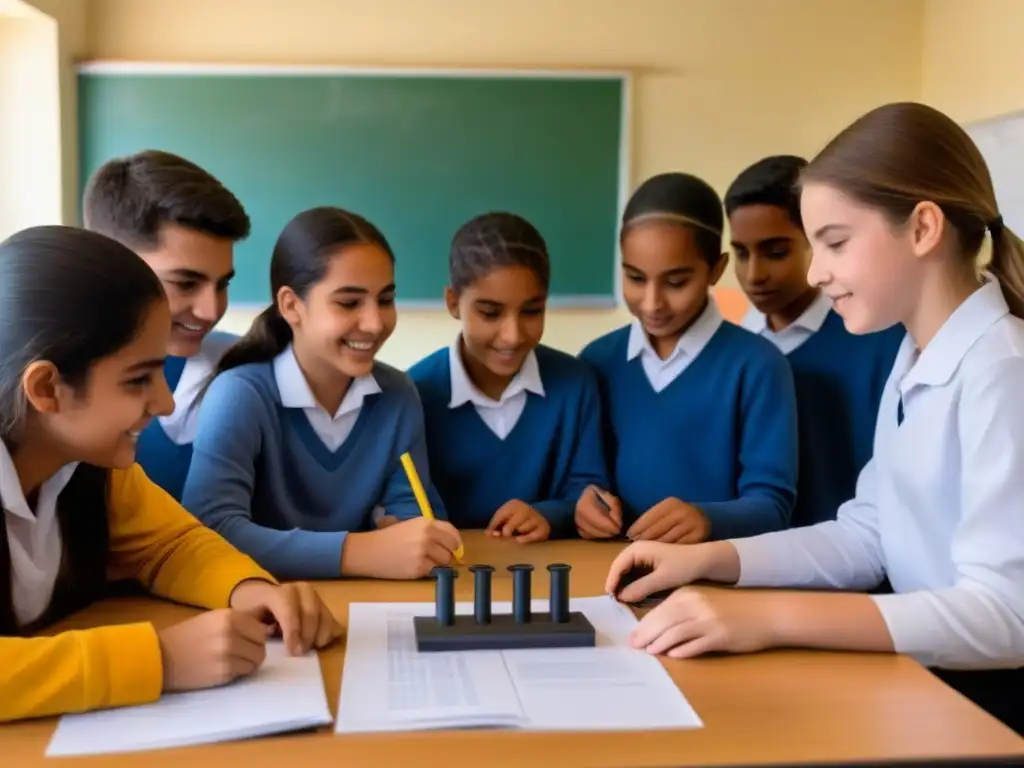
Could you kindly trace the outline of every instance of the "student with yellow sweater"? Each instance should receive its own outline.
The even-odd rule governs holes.
[[[0,244],[0,499],[4,525],[0,526],[0,670],[0,722],[154,701],[165,691],[206,688],[248,675],[262,665],[267,639],[279,633],[293,654],[325,646],[341,635],[338,625],[308,584],[277,585],[272,577],[191,516],[134,463],[137,437],[153,418],[170,412],[174,403],[162,372],[171,326],[170,308],[157,276],[132,251],[101,234],[52,225],[24,230]],[[157,596],[212,610],[160,631],[147,622],[36,636],[37,632],[102,596],[108,579],[135,579]]]

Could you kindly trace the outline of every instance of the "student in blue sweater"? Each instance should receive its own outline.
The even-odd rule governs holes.
[[[667,173],[648,179],[635,192],[625,208],[621,233],[623,296],[635,322],[591,342],[580,355],[597,369],[604,398],[611,458],[613,489],[589,490],[578,508],[576,522],[581,535],[590,538],[613,537],[623,530],[629,539],[692,543],[788,528],[797,482],[797,419],[793,376],[783,355],[769,342],[723,319],[709,293],[726,268],[728,256],[721,251],[723,223],[722,203],[713,189],[697,177],[680,173]]]
[[[82,204],[85,226],[108,236],[136,251],[158,275],[170,303],[173,322],[164,375],[175,398],[173,413],[155,418],[138,438],[137,461],[151,479],[179,501],[191,459],[195,425],[194,398],[235,336],[213,330],[226,311],[229,284],[234,275],[233,258],[234,244],[248,236],[251,222],[240,201],[206,170],[183,158],[166,152],[151,150],[111,160],[100,167],[88,181]]]
[[[906,330],[900,325],[865,335],[850,334],[820,288],[807,283],[812,249],[803,231],[797,180],[807,161],[795,156],[772,156],[754,163],[738,176],[725,194],[737,279],[752,305],[741,325],[773,342],[787,357],[794,373],[799,419],[800,462],[797,499],[792,520],[794,527],[834,519],[840,505],[854,495],[857,476],[871,456],[879,402]]]
[[[182,497],[186,508],[280,579],[345,577],[419,578],[436,566],[449,564],[462,542],[430,484],[421,404],[415,387],[405,374],[374,359],[396,325],[393,252],[382,234],[367,220],[338,208],[322,207],[301,212],[288,223],[276,243],[271,260],[272,305],[255,320],[251,329],[222,359],[201,403],[192,464]],[[432,499],[436,522],[422,516],[399,459],[409,452]],[[379,507],[395,523],[378,529],[373,518]]]
[[[472,219],[457,231],[450,250],[449,285],[444,293],[450,314],[461,322],[461,331],[450,346],[440,349],[409,369],[424,404],[428,449],[433,478],[452,522],[461,527],[485,528],[489,533],[527,543],[575,533],[574,508],[588,485],[607,485],[601,436],[599,393],[593,372],[574,357],[540,344],[544,328],[550,269],[546,243],[532,224],[511,213],[488,213]]]

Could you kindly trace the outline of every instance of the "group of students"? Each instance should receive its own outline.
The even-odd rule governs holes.
[[[267,637],[279,633],[296,653],[331,643],[339,628],[306,580],[345,577],[418,578],[455,559],[462,529],[476,528],[526,544],[554,537],[631,540],[612,565],[607,588],[628,603],[665,588],[679,588],[638,623],[633,645],[673,657],[785,645],[909,653],[1012,727],[1023,727],[1015,693],[1024,676],[1024,397],[1024,247],[1000,219],[989,173],[977,148],[951,119],[919,103],[885,105],[856,120],[813,159],[771,156],[742,171],[721,199],[708,183],[684,172],[655,175],[634,190],[621,219],[622,292],[634,321],[570,355],[542,345],[550,268],[545,240],[533,225],[514,213],[487,213],[469,220],[452,238],[445,302],[461,329],[452,342],[403,372],[375,359],[396,326],[395,255],[383,233],[359,214],[328,206],[299,212],[280,233],[269,265],[273,301],[240,339],[213,331],[226,310],[234,247],[251,229],[244,207],[217,179],[185,158],[153,150],[110,161],[90,178],[83,203],[85,227],[35,227],[0,243],[0,580],[0,662],[17,673],[0,685],[0,721],[153,700],[162,691],[208,686],[247,674],[260,664]],[[115,579],[135,579],[160,596],[215,610],[159,632],[146,623],[38,636],[36,632],[101,596]],[[739,326],[723,319],[710,293],[730,262],[722,240],[728,222],[737,279],[753,306]],[[746,586],[825,588],[815,591],[695,592],[685,585],[707,579]],[[423,516],[400,458],[407,453],[419,469],[435,516]],[[640,565],[651,573],[619,591],[619,578]],[[988,236],[992,259],[977,261]]]

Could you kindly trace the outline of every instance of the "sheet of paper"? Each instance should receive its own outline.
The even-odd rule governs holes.
[[[68,715],[61,717],[47,750],[47,756],[89,755],[140,751],[241,739],[307,729],[329,724],[331,720],[318,657],[314,652],[301,657],[290,657],[281,641],[270,641],[265,664],[254,675],[217,688],[164,695],[159,701],[149,704]]]
[[[585,649],[507,650],[503,655],[530,728],[536,730],[620,730],[703,727],[701,720],[656,658],[633,649],[607,646]]]
[[[637,621],[631,611],[608,596],[571,599],[571,610],[584,612],[598,634],[595,648],[418,653],[412,617],[433,614],[433,603],[356,603],[350,605],[349,632],[335,732],[415,730],[480,727],[513,727],[546,730],[693,728],[703,724],[656,658],[629,648],[625,640]],[[511,613],[511,602],[494,602],[494,613]],[[472,603],[456,603],[456,614],[472,615]],[[534,610],[547,610],[547,600],[533,600]]]
[[[509,727],[526,725],[500,652],[444,653],[420,654],[416,648],[412,616],[424,613],[420,603],[354,603],[349,606],[349,624],[338,714],[335,725],[336,732],[419,730],[436,728]]]

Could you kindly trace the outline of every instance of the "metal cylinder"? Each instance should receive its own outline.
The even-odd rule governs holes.
[[[564,563],[548,564],[548,570],[550,574],[549,605],[551,620],[555,623],[567,623],[569,619],[569,573],[572,566]]]
[[[516,564],[508,566],[508,570],[513,573],[513,613],[516,624],[525,624],[531,622],[531,604],[532,600],[531,591],[531,576],[534,566],[530,564]]]
[[[458,574],[456,570],[449,566],[437,566],[432,571],[435,581],[435,617],[439,626],[451,626],[454,622],[455,608],[454,581]]]
[[[492,597],[491,589],[493,566],[481,564],[471,566],[469,570],[474,574],[474,614],[476,623],[480,625],[488,625],[491,621]]]

